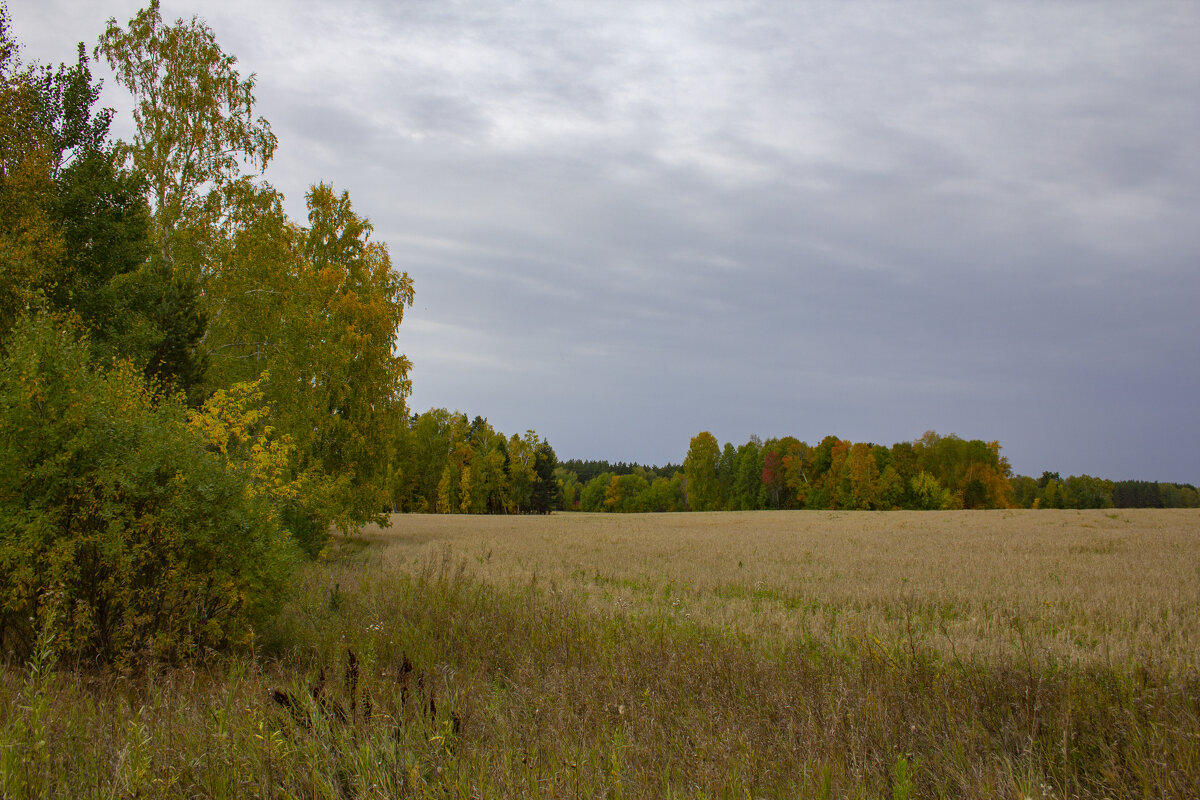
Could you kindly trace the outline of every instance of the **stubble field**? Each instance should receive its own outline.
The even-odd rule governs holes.
[[[191,666],[126,673],[4,669],[0,698],[0,796],[567,797],[1197,797],[1200,789],[1200,513],[1193,510],[1087,512],[769,512],[663,515],[554,515],[547,517],[393,517],[390,526],[341,541],[332,560],[305,568],[295,598],[253,650]]]

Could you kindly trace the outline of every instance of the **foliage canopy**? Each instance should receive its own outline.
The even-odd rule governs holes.
[[[252,627],[281,600],[294,548],[260,480],[282,451],[266,434],[254,443],[252,464],[240,463],[238,448],[213,447],[212,425],[189,424],[188,411],[180,399],[159,396],[127,361],[102,370],[92,365],[86,344],[61,316],[41,314],[23,318],[7,338],[0,378],[0,645],[7,653],[26,654],[32,646],[39,622],[49,615],[57,619],[56,644],[63,654],[111,660],[146,654],[165,658],[248,640]],[[238,415],[252,414],[244,402],[233,402]],[[222,415],[214,408],[193,419],[214,419]]]
[[[294,553],[321,554],[332,522],[348,531],[386,510],[396,436],[407,415],[409,361],[395,350],[396,333],[414,293],[410,276],[394,268],[386,244],[371,240],[371,223],[353,209],[349,195],[320,182],[309,191],[307,225],[288,220],[279,194],[260,178],[277,145],[269,124],[254,112],[254,76],[244,78],[202,19],[165,23],[156,0],[122,26],[111,19],[95,49],[133,96],[135,133],[131,142],[109,141],[112,110],[94,110],[99,93],[82,44],[73,67],[22,67],[5,8],[0,7],[0,452],[0,645],[15,653],[28,651],[39,619],[54,617],[58,647],[69,654],[115,660],[147,653],[170,656],[247,640],[254,622],[278,602]]]

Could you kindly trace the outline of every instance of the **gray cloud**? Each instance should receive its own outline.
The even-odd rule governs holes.
[[[1015,468],[1200,482],[1199,325],[1200,112],[1199,9],[1179,3],[638,3],[268,2],[164,3],[167,17],[202,12],[228,50],[259,77],[259,109],[272,121],[282,145],[268,174],[300,217],[306,185],[321,179],[347,189],[418,288],[398,344],[415,361],[413,407],[446,406],[489,416],[505,432],[537,428],[562,455],[661,462],[682,459],[689,438],[703,428],[738,444],[752,433],[818,439],[826,433],[890,443],[931,429],[1002,441]],[[79,4],[66,27],[54,3],[20,0],[11,8],[17,34],[42,60],[67,60],[75,37],[93,41],[103,17],[130,18],[137,3]]]

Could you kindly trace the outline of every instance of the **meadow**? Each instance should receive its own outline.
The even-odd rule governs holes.
[[[1179,797],[1200,797],[1200,512],[1193,510],[1109,510],[1105,511],[791,512],[637,515],[558,514],[532,517],[395,516],[389,526],[338,540],[329,560],[304,567],[288,607],[244,652],[210,655],[198,663],[119,670],[57,665],[47,644],[29,664],[7,664],[0,673],[0,797],[879,797]]]

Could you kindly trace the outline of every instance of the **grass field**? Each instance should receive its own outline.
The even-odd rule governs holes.
[[[340,541],[334,559],[305,568],[294,599],[250,653],[214,655],[202,666],[160,667],[129,673],[50,669],[48,652],[32,665],[7,666],[0,682],[0,796],[103,797],[1112,797],[1198,797],[1200,787],[1200,512],[1192,510],[1085,512],[764,512],[673,515],[555,515],[547,517],[396,516],[390,527]]]
[[[924,513],[791,512],[642,515],[557,515],[542,518],[413,516],[396,518],[391,529],[368,531],[384,571],[402,569],[449,549],[480,578],[500,586],[539,580],[550,588],[585,595],[599,612],[663,613],[765,638],[811,636],[835,645],[864,632],[892,641],[916,636],[924,643],[978,657],[1010,657],[1006,647],[1021,625],[1035,644],[1037,657],[1106,667],[1146,658],[1200,671],[1200,513],[1184,510],[1061,512],[1029,511]]]

